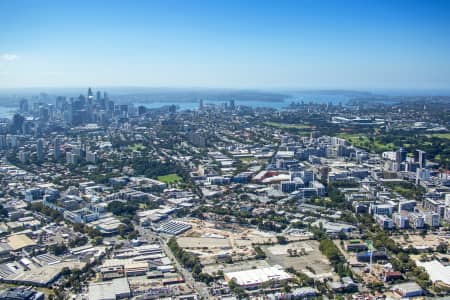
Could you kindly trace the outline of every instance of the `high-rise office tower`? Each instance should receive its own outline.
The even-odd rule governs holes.
[[[39,116],[40,120],[41,120],[45,122],[47,122],[49,120],[50,112],[49,114],[49,109],[47,107],[43,106],[42,105],[39,109]]]
[[[20,150],[18,153],[18,157],[21,162],[25,164],[26,163],[29,161],[29,153],[28,151]]]
[[[398,151],[397,149],[396,156],[396,162],[399,163],[406,161],[407,155],[407,151],[402,147],[400,147]]]
[[[44,146],[43,139],[39,139],[37,140],[36,149],[37,161],[40,162],[44,161]]]
[[[28,100],[26,99],[22,99],[20,102],[20,112],[23,113],[27,113],[29,109],[29,107]]]
[[[58,96],[56,99],[56,110],[60,112],[63,112],[66,106],[66,98],[61,96]]]
[[[91,88],[88,88],[88,99],[93,99],[93,93]]]
[[[17,133],[22,131],[22,127],[25,121],[25,117],[17,113],[13,115],[12,121],[10,127],[11,127],[11,131],[14,133]]]
[[[419,164],[419,168],[425,168],[426,164],[426,152],[421,150],[416,150],[415,155],[415,161]]]
[[[61,145],[60,142],[61,144],[59,137],[55,137],[54,142],[53,140],[54,154],[54,159],[58,161],[59,160],[61,159],[61,148],[60,150]]]
[[[114,112],[115,106],[114,102],[112,101],[107,101],[106,104],[106,108],[108,112]]]
[[[236,100],[232,99],[229,101],[230,109],[233,110],[235,109],[235,101]]]
[[[93,92],[91,88],[89,88],[88,91],[87,101],[87,105],[91,106],[94,104],[94,100],[95,101]]]
[[[83,95],[81,95],[77,98],[79,99],[74,99],[73,104],[73,108],[77,110],[83,109],[85,106],[87,102],[86,101],[86,97]]]

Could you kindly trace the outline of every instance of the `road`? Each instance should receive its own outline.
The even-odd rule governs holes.
[[[186,283],[193,288],[202,299],[210,299],[211,297],[208,291],[206,284],[200,282],[196,282],[191,273],[191,272],[182,266],[173,254],[169,248],[165,239],[158,235],[154,232],[147,228],[144,228],[140,226],[136,226],[140,233],[142,238],[150,241],[154,241],[158,240],[160,243],[163,250],[168,257],[173,261],[175,265],[177,270],[181,273]]]
[[[204,283],[198,282],[196,282],[191,273],[183,267],[175,257],[167,245],[165,241],[161,238],[159,238],[161,244],[163,248],[163,249],[169,258],[175,263],[176,267],[182,274],[186,282],[187,283],[194,288],[199,295],[204,299],[210,299],[210,295],[208,291],[207,287]]]

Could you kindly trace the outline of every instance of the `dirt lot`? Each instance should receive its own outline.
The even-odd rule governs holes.
[[[177,238],[177,241],[180,247],[199,256],[200,260],[202,264],[214,264],[221,258],[228,256],[232,257],[233,261],[243,261],[253,259],[255,255],[253,245],[276,241],[276,237],[271,234],[252,229],[237,227],[232,231],[218,228],[212,223],[192,219],[185,221],[192,225],[192,229]]]
[[[203,272],[210,274],[217,273],[220,269],[224,272],[232,272],[245,270],[252,269],[270,267],[270,266],[267,261],[263,260],[247,260],[249,261],[237,262],[236,262],[232,264],[214,264],[208,265],[204,267]]]
[[[444,237],[434,234],[428,234],[424,237],[418,234],[412,235],[407,235],[407,240],[404,235],[392,236],[393,240],[402,248],[406,248],[410,246],[419,250],[421,249],[430,248],[435,249],[441,242],[445,242],[448,240]]]
[[[310,240],[298,242],[290,243],[286,245],[280,245],[266,246],[262,247],[267,255],[267,259],[270,265],[278,264],[286,268],[291,267],[306,274],[311,277],[319,279],[329,277],[333,277],[332,269],[326,257],[319,251],[319,244],[317,241]]]
[[[223,248],[223,249],[232,247],[231,246],[230,241],[231,240],[223,238],[191,237],[181,237],[176,240],[181,248],[201,248],[205,247],[210,248]]]

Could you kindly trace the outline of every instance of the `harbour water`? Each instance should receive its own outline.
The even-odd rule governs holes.
[[[331,94],[294,93],[282,100],[278,101],[239,100],[237,97],[234,104],[239,105],[248,106],[253,108],[260,107],[279,109],[287,108],[292,102],[317,103],[330,103],[337,104],[341,103],[344,104],[349,101],[352,97],[340,94]],[[184,110],[188,109],[193,110],[198,109],[199,105],[199,101],[163,102],[159,102],[144,102],[134,103],[135,106],[142,105],[148,108],[158,108],[167,105],[176,105],[179,109]],[[204,100],[204,105],[212,104],[217,105],[227,103],[224,101]]]
[[[1,103],[0,106],[0,118],[11,118],[14,114],[14,112],[18,109],[10,106],[6,107],[5,106],[1,106]]]

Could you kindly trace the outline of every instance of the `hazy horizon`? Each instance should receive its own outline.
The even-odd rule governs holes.
[[[109,92],[110,94],[123,95],[135,93],[138,94],[167,93],[176,93],[191,92],[195,93],[214,92],[228,92],[232,93],[247,92],[255,92],[279,94],[306,93],[321,94],[319,93],[343,94],[356,93],[386,96],[450,96],[450,89],[403,89],[399,88],[395,89],[384,89],[380,88],[366,89],[330,88],[258,88],[208,87],[204,87],[162,86],[158,87],[154,86],[120,86],[81,86],[53,87],[49,86],[35,87],[18,87],[8,88],[0,87],[0,95],[6,95],[10,94],[27,96],[43,93],[65,96],[79,94],[85,94],[88,88],[92,88],[95,91]]]

